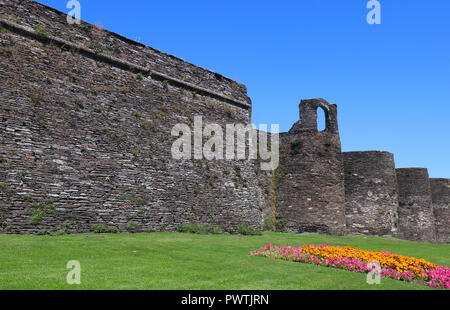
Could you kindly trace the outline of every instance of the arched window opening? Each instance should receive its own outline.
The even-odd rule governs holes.
[[[324,131],[326,128],[326,115],[324,110],[320,107],[317,110],[317,127],[318,131]]]

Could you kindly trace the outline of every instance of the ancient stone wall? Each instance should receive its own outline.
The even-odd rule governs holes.
[[[86,23],[68,25],[66,14],[29,0],[0,1],[0,233],[89,232],[96,223],[117,231],[174,231],[179,224],[193,221],[201,224],[216,225],[229,232],[236,232],[239,224],[244,222],[256,227],[288,232],[395,234],[398,220],[398,234],[410,240],[449,242],[449,179],[428,179],[427,169],[395,169],[393,155],[387,152],[350,152],[342,154],[337,119],[337,106],[322,99],[301,100],[300,119],[288,132],[280,134],[280,162],[277,170],[261,171],[262,160],[239,160],[173,159],[171,149],[176,137],[171,135],[175,124],[185,124],[193,134],[195,116],[202,116],[204,125],[217,123],[224,133],[226,124],[249,124],[251,120],[251,102],[245,86],[214,72],[206,70],[119,35]],[[326,130],[317,131],[317,109],[324,109]]]
[[[426,168],[400,168],[396,170],[399,194],[399,232],[405,239],[412,240],[432,242],[436,242],[435,227],[435,221],[431,196],[430,182],[428,172]]]
[[[392,153],[380,151],[367,151],[363,152],[343,152],[345,179],[345,186],[347,231],[351,233],[359,233],[375,235],[395,234],[397,230],[398,212],[398,202],[397,183],[394,158]]]
[[[280,168],[276,171],[274,176],[277,192],[277,213],[285,222],[285,232],[319,232],[335,234],[342,234],[345,230],[345,219],[344,208],[345,200],[344,189],[343,168],[340,139],[337,124],[337,106],[329,103],[322,99],[313,99],[309,100],[302,100],[300,104],[300,120],[294,124],[290,131],[281,135],[280,154]],[[325,111],[326,123],[326,130],[318,132],[317,127],[317,108],[321,108]]]
[[[436,232],[436,241],[440,243],[450,243],[450,179],[438,178],[431,178],[430,181],[433,209],[435,218]]]
[[[101,54],[105,55],[112,60],[116,58],[144,68],[149,68],[171,77],[177,78],[182,81],[222,94],[225,98],[234,99],[248,104],[251,102],[245,86],[219,74],[196,66],[174,56],[162,52],[145,45],[104,29],[99,26],[89,24],[82,21],[80,25],[68,25],[67,20],[67,15],[50,7],[28,0],[9,0],[0,2],[1,19],[13,22],[20,25],[32,27],[39,34],[48,34],[58,39],[76,44],[82,48],[89,49],[99,56]]]
[[[245,222],[258,228],[262,227],[263,190],[257,185],[257,167],[252,161],[200,160],[174,160],[171,155],[171,145],[176,138],[170,135],[174,124],[183,123],[193,128],[194,115],[203,115],[203,124],[249,123],[251,103],[244,86],[215,73],[194,66],[184,61],[85,23],[70,26],[66,22],[66,15],[34,2],[13,0],[1,3],[0,92],[0,232],[13,233],[33,233],[60,230],[71,232],[88,232],[93,224],[104,224],[120,231],[175,230],[178,224],[190,221],[221,226],[225,231],[235,232],[238,223]]]

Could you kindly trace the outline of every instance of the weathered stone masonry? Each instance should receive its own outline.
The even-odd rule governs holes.
[[[433,209],[429,176],[426,168],[402,168],[396,170],[399,190],[399,225],[400,231],[404,238],[408,239],[426,241],[434,241],[436,232],[435,227],[435,219]]]
[[[433,209],[435,221],[436,229],[436,241],[442,243],[450,243],[450,235],[449,231],[450,225],[450,218],[449,214],[450,202],[450,179],[436,178],[431,178],[430,181]]]
[[[294,124],[290,131],[281,135],[280,158],[280,167],[278,171],[278,203],[277,210],[279,214],[286,222],[285,231],[292,232],[304,231],[309,232],[315,231],[334,234],[343,234],[345,230],[345,200],[343,170],[341,152],[341,146],[337,124],[337,106],[320,99],[311,99],[300,102],[300,120]],[[324,109],[326,117],[326,129],[321,132],[317,131],[317,108]]]
[[[172,143],[171,130],[177,122],[192,126],[194,115],[203,115],[203,124],[251,123],[251,101],[244,86],[227,78],[113,33],[85,23],[68,25],[64,13],[31,1],[0,1],[0,227],[1,233],[26,233],[53,232],[59,229],[74,233],[90,231],[92,224],[103,224],[121,231],[175,230],[178,224],[190,221],[219,226],[226,231],[234,233],[240,223],[244,222],[261,229],[265,219],[274,228],[287,232],[320,232],[334,234],[359,233],[383,235],[390,234],[417,241],[449,242],[449,223],[450,179],[429,179],[426,169],[395,169],[393,154],[377,151],[342,153],[337,120],[337,106],[322,99],[301,100],[300,119],[288,132],[280,134],[280,167],[272,172],[260,171],[259,161],[201,160],[173,160],[170,152]],[[317,112],[319,108],[325,111],[326,130],[317,131]]]
[[[130,227],[137,231],[145,231],[150,228],[158,230],[174,230],[178,224],[189,221],[218,225],[227,231],[234,232],[241,221],[261,228],[263,219],[260,207],[264,202],[262,191],[257,185],[256,172],[252,162],[239,161],[173,160],[170,153],[172,141],[171,130],[177,122],[192,125],[193,115],[203,115],[204,124],[211,122],[222,124],[236,122],[249,123],[251,103],[244,86],[212,72],[196,67],[181,60],[87,24],[67,26],[66,15],[30,1],[12,1],[1,6],[2,26],[2,39],[0,80],[2,91],[1,96],[0,179],[3,187],[0,194],[1,212],[1,231],[11,233],[34,233],[44,230],[66,229],[70,232],[87,232],[92,224],[102,223],[122,231]],[[60,38],[49,40],[49,34]]]
[[[399,205],[397,187],[397,181],[393,154],[387,152],[377,151],[370,151],[368,152],[347,152],[343,153],[345,177],[346,209],[347,228],[349,232],[379,235],[392,234],[398,232],[398,209]]]
[[[280,166],[272,178],[277,190],[275,196],[276,210],[268,214],[280,217],[284,224],[282,231],[289,232],[303,232],[311,231],[335,234],[350,233],[359,233],[377,235],[393,235],[410,240],[447,243],[449,239],[450,217],[448,209],[450,200],[449,179],[429,179],[427,169],[423,168],[411,168],[395,169],[394,155],[383,151],[341,152],[341,148],[337,120],[337,107],[321,99],[301,100],[300,107],[300,120],[286,133],[281,133]],[[326,128],[322,131],[317,130],[317,108],[323,109],[325,113]]]

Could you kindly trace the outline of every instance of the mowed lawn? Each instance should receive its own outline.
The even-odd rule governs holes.
[[[380,285],[370,285],[366,283],[366,275],[318,266],[251,256],[247,253],[269,243],[296,246],[307,244],[329,243],[333,245],[351,245],[367,250],[386,250],[396,253],[425,259],[440,265],[450,266],[450,246],[406,241],[397,239],[365,236],[344,236],[340,237],[317,234],[298,235],[267,232],[262,236],[222,235],[200,235],[164,232],[141,234],[88,234],[57,236],[0,235],[0,289],[149,289],[153,290],[166,289],[205,289],[209,290],[222,289],[228,290],[279,289],[285,290],[312,289],[430,289],[425,286],[382,278]],[[81,285],[69,285],[66,281],[67,272],[66,265],[69,260],[78,260],[81,265]]]

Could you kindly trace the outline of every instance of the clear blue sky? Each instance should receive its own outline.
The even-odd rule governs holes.
[[[381,25],[370,25],[366,23],[367,0],[294,0],[290,1],[242,0],[173,0],[169,1],[137,0],[132,1],[80,0],[83,20],[100,24],[107,29],[184,59],[196,65],[215,71],[246,85],[253,104],[253,123],[279,123],[281,131],[287,131],[298,118],[298,104],[301,99],[320,97],[338,105],[340,130],[343,150],[384,150],[395,153],[397,167],[427,167],[431,177],[450,177],[450,1],[446,0],[380,0],[382,11]],[[66,0],[40,0],[40,2],[66,12]]]

